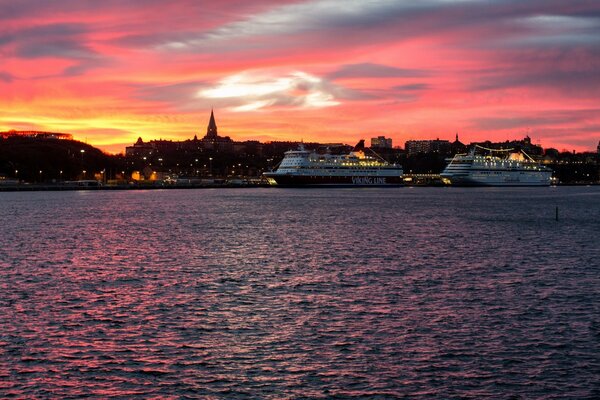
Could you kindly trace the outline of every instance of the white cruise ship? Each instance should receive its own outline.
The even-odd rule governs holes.
[[[366,156],[364,146],[364,140],[361,140],[349,154],[338,155],[324,154],[308,151],[301,145],[299,149],[285,152],[284,158],[275,170],[264,174],[270,184],[284,186],[381,186],[402,185],[403,168],[396,164],[390,164],[375,154]]]
[[[551,169],[538,163],[523,151],[516,152],[512,149],[505,150],[489,149],[477,145],[467,154],[458,154],[453,157],[441,175],[443,183],[461,186],[550,186],[552,174]]]

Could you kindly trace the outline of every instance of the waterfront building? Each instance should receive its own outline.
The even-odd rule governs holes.
[[[240,141],[234,141],[230,137],[219,135],[214,111],[211,111],[205,134],[201,135],[197,134],[191,139],[179,141],[165,140],[152,140],[145,142],[141,137],[131,146],[126,147],[126,165],[131,170],[140,171],[140,176],[148,177],[143,168],[149,167],[153,172],[160,171],[191,177],[206,176],[225,176],[231,171],[238,173],[243,170],[246,174],[260,174],[265,167],[260,165],[264,157],[269,158],[270,153],[281,154],[286,150],[276,151],[277,145],[263,144],[256,140]]]
[[[451,143],[447,140],[440,140],[439,138],[435,140],[410,140],[405,142],[405,148],[408,156],[412,156],[421,153],[435,153],[446,154],[450,153],[451,149]]]
[[[467,146],[460,141],[457,133],[456,132],[455,141],[451,143],[451,150],[452,154],[464,153],[467,149]]]
[[[135,144],[131,146],[127,146],[125,153],[127,157],[146,157],[151,156],[155,147],[155,140],[149,143],[145,143],[141,137],[139,137]]]
[[[375,138],[371,138],[371,148],[391,149],[392,147],[392,140],[391,138],[387,138],[384,136],[379,136]]]
[[[481,142],[475,143],[471,143],[471,145],[478,145],[489,148],[498,149],[513,149],[526,152],[529,155],[535,158],[539,159],[543,158],[544,152],[543,148],[539,145],[533,144],[531,138],[527,135],[521,140],[515,140],[495,143],[490,141]]]
[[[249,154],[258,155],[258,156],[262,155],[263,149],[263,144],[258,141],[254,140],[250,140],[241,142],[234,141],[232,149],[234,154]]]

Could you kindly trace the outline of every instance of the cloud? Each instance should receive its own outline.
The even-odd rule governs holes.
[[[427,75],[427,72],[419,70],[407,69],[384,65],[371,63],[361,63],[357,64],[349,64],[345,65],[328,75],[328,78],[333,80],[341,78],[379,78],[402,77],[418,77]]]
[[[138,99],[163,102],[176,104],[182,101],[188,101],[194,98],[198,89],[204,87],[208,84],[202,81],[188,81],[171,84],[139,85],[134,85],[135,95]]]
[[[600,38],[597,33],[600,31],[600,17],[597,15],[576,16],[564,15],[541,14],[514,19],[513,24],[527,29],[527,33],[526,37],[522,37],[517,40],[507,41],[507,44],[515,46],[542,46],[600,44]]]
[[[534,20],[541,15],[556,15],[575,20],[584,15],[596,15],[593,5],[555,0],[532,0],[525,2],[517,0],[492,1],[482,0],[422,0],[418,1],[398,0],[344,0],[314,0],[296,2],[268,8],[255,13],[236,14],[238,19],[207,29],[181,31],[166,36],[153,38],[145,43],[156,40],[159,49],[178,52],[203,51],[215,51],[222,52],[247,49],[280,49],[286,46],[299,47],[309,45],[318,48],[333,44],[340,46],[398,41],[419,37],[432,37],[448,33],[442,40],[455,40],[482,45],[485,41],[492,42],[501,38],[512,37],[521,40],[533,31],[532,24],[541,22]],[[560,20],[561,25],[567,25],[565,29],[570,29],[574,23]],[[524,25],[516,23],[530,20],[534,21]],[[144,37],[137,37],[140,42]]]
[[[81,44],[81,39],[88,30],[84,24],[64,23],[58,23],[32,27],[26,27],[4,31],[6,32],[0,35],[0,45],[13,45],[17,56],[28,58],[32,58],[52,56],[71,58],[80,58],[93,54],[93,51]]]
[[[593,120],[599,113],[600,109],[581,109],[579,110],[551,110],[526,113],[522,113],[509,117],[491,117],[477,118],[473,119],[473,124],[474,128],[485,130],[525,129],[529,127],[560,126],[569,126],[573,124],[580,124],[588,120]]]
[[[509,70],[502,73],[497,73],[491,76],[482,76],[470,87],[474,90],[488,91],[512,88],[542,88],[548,90],[558,91],[573,97],[582,97],[586,98],[592,95],[600,95],[600,85],[598,82],[598,74],[597,70],[579,71],[544,71],[529,70],[517,71]]]
[[[0,81],[6,82],[7,83],[11,83],[15,78],[12,74],[5,72],[0,71]]]
[[[514,88],[522,88],[555,92],[571,98],[587,98],[600,96],[600,80],[598,72],[600,68],[600,42],[596,45],[576,46],[568,46],[558,45],[548,48],[507,49],[497,54],[492,55],[488,61],[494,68],[471,72],[471,78],[468,83],[468,89],[474,91],[496,91]]]
[[[10,48],[12,55],[22,59],[57,58],[75,61],[75,64],[65,68],[61,76],[68,76],[80,75],[90,69],[105,64],[100,56],[86,44],[86,36],[89,31],[86,25],[78,23],[58,23],[10,30],[4,34],[0,34],[0,46]]]
[[[270,8],[264,11],[244,16],[236,20],[211,29],[171,36],[158,45],[159,49],[180,52],[209,50],[223,52],[228,50],[239,50],[250,46],[255,49],[285,46],[284,42],[290,44],[290,37],[305,35],[306,39],[316,32],[320,32],[319,40],[311,40],[311,45],[318,47],[334,41],[340,45],[372,40],[371,34],[355,35],[357,31],[373,30],[382,32],[393,26],[398,28],[408,36],[416,34],[416,29],[410,32],[403,28],[414,26],[410,21],[419,17],[429,18],[431,12],[442,14],[445,9],[461,7],[463,3],[480,3],[482,0],[464,0],[460,1],[432,0],[411,1],[395,0],[346,0],[342,3],[338,0],[313,0],[293,3]],[[390,36],[388,31],[387,40],[396,40],[397,36]],[[429,21],[433,29],[439,21]],[[386,34],[382,34],[378,39],[382,40]],[[418,36],[422,35],[423,30],[419,30]],[[137,41],[144,40],[138,36]],[[332,32],[325,36],[324,32]]]
[[[398,91],[405,92],[416,92],[426,90],[431,86],[425,83],[414,83],[412,84],[407,84],[394,86],[393,89]]]
[[[131,85],[133,89],[133,94],[136,99],[146,102],[160,102],[163,109],[165,106],[170,110],[176,112],[185,112],[203,110],[214,106],[218,107],[225,106],[221,101],[210,101],[197,96],[198,91],[209,86],[208,82],[202,81],[185,81],[187,82],[148,84],[139,84]]]
[[[276,75],[268,74],[264,72],[248,71],[223,78],[216,85],[197,91],[197,97],[207,99],[225,99],[230,101],[232,111],[249,111],[261,109],[268,107],[317,108],[331,107],[339,104],[336,98],[331,84],[316,76],[299,71]]]

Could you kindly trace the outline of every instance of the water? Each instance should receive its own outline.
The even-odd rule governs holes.
[[[247,399],[404,398],[509,398],[513,399],[592,398],[600,397],[600,187],[470,189],[405,187],[390,189],[295,190],[274,189],[0,193],[0,398],[73,398],[78,397]]]

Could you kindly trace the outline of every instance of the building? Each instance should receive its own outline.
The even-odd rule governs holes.
[[[467,146],[460,141],[458,135],[458,133],[456,133],[455,140],[451,145],[451,150],[452,154],[464,153],[467,149]]]
[[[145,143],[140,136],[134,145],[126,147],[126,156],[142,158],[158,154],[162,155],[177,152],[200,152],[205,149],[212,150],[233,151],[234,147],[234,141],[229,137],[223,137],[218,135],[218,130],[212,109],[209,122],[205,136],[199,140],[196,134],[192,140],[179,141],[163,140],[152,140]]]
[[[233,141],[233,153],[240,154],[247,154],[245,153],[261,156],[263,151],[263,144],[258,141],[252,140],[247,140],[249,141],[239,142]]]
[[[479,145],[483,147],[495,149],[510,149],[521,150],[527,153],[529,156],[542,158],[544,154],[543,148],[539,145],[533,144],[531,138],[527,135],[524,139],[520,140],[516,140],[501,142],[493,142],[489,141],[481,142],[471,143],[471,145]]]
[[[202,144],[205,149],[216,150],[233,151],[233,142],[231,138],[227,136],[223,137],[218,135],[218,131],[213,111],[212,109],[208,126],[206,134],[201,140]]]
[[[405,148],[408,156],[412,156],[421,153],[432,153],[449,154],[451,151],[451,143],[447,140],[440,140],[439,138],[435,140],[410,140],[405,142]]]
[[[375,138],[371,138],[371,147],[374,148],[392,148],[392,139],[390,138],[386,138],[383,136],[379,136]]]
[[[146,157],[150,156],[155,149],[155,145],[153,141],[149,143],[145,143],[141,137],[139,137],[134,145],[126,147],[125,152],[126,156],[131,157]]]

